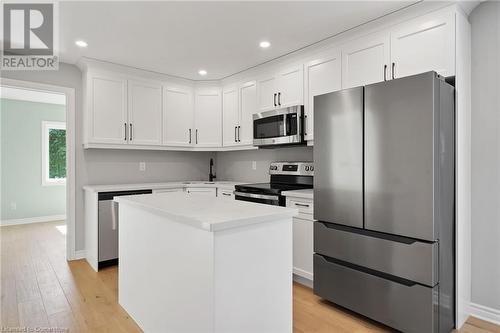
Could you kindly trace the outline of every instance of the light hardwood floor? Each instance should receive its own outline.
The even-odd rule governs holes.
[[[67,329],[71,332],[141,332],[140,328],[117,303],[118,292],[117,268],[113,267],[102,270],[98,273],[94,272],[84,260],[68,262],[65,259],[65,245],[64,222],[55,222],[5,227],[0,227],[1,255],[1,307],[0,328],[11,327],[55,327]],[[294,333],[371,332],[391,332],[388,328],[326,302],[315,296],[309,288],[294,284]],[[466,333],[482,333],[491,332],[500,333],[500,327],[488,323],[471,317],[459,332]],[[143,280],[147,284],[147,273]]]

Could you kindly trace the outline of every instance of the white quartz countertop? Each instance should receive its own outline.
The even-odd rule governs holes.
[[[309,199],[313,200],[313,189],[304,189],[300,190],[283,191],[282,194],[283,195],[289,197],[293,197]]]
[[[160,214],[171,220],[182,223],[188,224],[194,227],[213,232],[257,223],[272,222],[282,219],[289,218],[298,215],[298,210],[294,208],[290,208],[233,200],[223,200],[214,197],[194,196],[180,192],[174,193],[163,193],[115,197],[114,200],[120,204],[131,205],[138,207],[156,214]],[[142,223],[148,223],[145,221],[139,221]]]
[[[149,189],[153,190],[157,189],[176,188],[188,188],[197,187],[218,188],[233,189],[235,185],[244,184],[244,182],[226,181],[216,181],[212,182],[206,181],[177,181],[175,182],[149,183],[129,184],[121,184],[99,185],[89,185],[83,186],[84,190],[96,192],[108,192],[112,191],[135,190]]]

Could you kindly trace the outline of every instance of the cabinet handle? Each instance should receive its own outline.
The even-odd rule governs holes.
[[[124,123],[124,140],[127,141],[127,123]]]
[[[222,195],[227,196],[231,196],[231,194],[229,193],[222,193]]]
[[[198,144],[198,129],[196,129],[195,139],[195,143]]]
[[[395,79],[395,62],[393,62],[392,65],[392,79]]]
[[[274,93],[274,106],[276,107],[277,106],[276,101],[276,95],[278,94]]]
[[[386,73],[387,71],[387,64],[385,64],[384,67],[384,81],[387,81]]]
[[[193,143],[192,142],[192,130],[190,127],[189,132],[189,144]]]
[[[131,122],[130,124],[130,136],[129,140],[132,141],[133,137],[133,133],[132,135],[133,131],[133,126]]]
[[[238,126],[238,131],[237,132],[238,136],[237,134],[238,142],[241,142],[240,137],[240,132],[241,126]]]
[[[308,204],[294,203],[295,205],[300,207],[304,207],[308,208],[310,206]]]
[[[237,142],[237,126],[235,126],[234,139],[235,142]]]
[[[278,105],[281,106],[281,92],[278,92]]]

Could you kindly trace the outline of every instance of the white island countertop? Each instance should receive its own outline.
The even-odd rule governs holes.
[[[259,223],[278,220],[278,219],[296,216],[299,213],[297,209],[233,200],[223,200],[213,197],[191,196],[185,193],[159,193],[157,194],[151,194],[114,197],[116,202],[132,205],[149,211],[153,213],[162,215],[170,219],[212,232]]]
[[[149,189],[153,190],[157,189],[176,188],[190,188],[194,187],[198,188],[202,187],[211,188],[216,188],[233,189],[235,185],[244,184],[243,182],[229,181],[215,181],[211,182],[207,181],[175,181],[171,182],[151,183],[120,184],[98,185],[87,185],[83,186],[84,190],[95,192],[109,192],[113,191],[134,190],[138,190]]]

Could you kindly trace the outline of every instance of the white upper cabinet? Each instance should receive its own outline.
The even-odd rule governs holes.
[[[259,111],[266,111],[278,108],[282,108],[290,106],[303,104],[303,93],[304,89],[303,80],[303,65],[297,65],[264,77],[258,80],[258,105]]]
[[[253,114],[257,112],[257,93],[255,81],[250,81],[239,85],[225,88],[223,92],[223,143],[224,147],[249,146],[253,146]]]
[[[382,81],[389,76],[390,50],[390,37],[388,33],[382,33],[369,35],[359,39],[354,40],[342,46],[342,88],[345,89],[369,84]]]
[[[332,50],[319,55],[317,59],[307,62],[304,67],[305,73],[305,90],[306,94],[305,107],[304,128],[305,140],[314,140],[314,98],[315,96],[339,90],[342,88],[341,81],[341,54],[339,50]]]
[[[454,31],[455,27],[455,17],[453,12],[447,10],[429,14],[399,25],[394,28],[391,32],[391,78],[394,70],[395,78],[407,76],[433,70],[444,76],[450,76],[455,75],[455,35]]]
[[[276,85],[277,78],[273,75],[271,75],[258,80],[258,105],[259,111],[267,111],[276,108],[277,104],[277,83]]]
[[[188,147],[193,145],[194,141],[194,118],[193,95],[192,88],[187,87],[167,86],[163,86],[163,145],[170,146]]]
[[[86,125],[87,137],[87,143],[116,144],[127,144],[128,139],[127,135],[128,131],[127,106],[127,80],[119,75],[115,76],[111,74],[100,74],[89,72],[87,75],[87,91],[88,95],[86,103],[87,107],[87,121]]]
[[[303,65],[293,66],[295,67],[288,68],[278,74],[278,92],[277,101],[278,107],[287,107],[295,105],[299,105],[303,104],[304,83],[303,76]]]
[[[257,90],[255,81],[251,81],[245,83],[241,85],[239,89],[240,103],[240,116],[238,134],[238,140],[241,145],[249,146],[253,145],[253,114],[258,112],[257,107]]]
[[[162,88],[160,83],[132,80],[128,80],[128,116],[129,120],[128,137],[130,144],[145,145],[161,145],[162,141]]]
[[[223,146],[237,146],[238,144],[239,109],[238,90],[235,86],[230,88],[225,88],[223,92]]]
[[[195,95],[195,132],[193,138],[194,142],[197,147],[202,147],[211,148],[222,147],[222,101],[221,90],[218,88],[201,88],[196,90]]]

